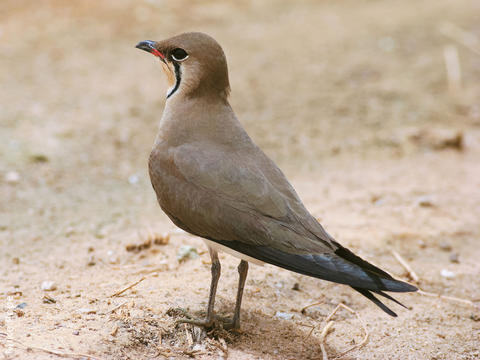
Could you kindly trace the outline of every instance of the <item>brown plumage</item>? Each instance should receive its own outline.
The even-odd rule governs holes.
[[[414,286],[394,279],[387,273],[356,256],[333,239],[307,210],[282,172],[253,142],[237,119],[228,102],[229,84],[226,59],[222,49],[214,39],[202,33],[185,33],[160,42],[143,41],[136,46],[158,56],[167,75],[172,80],[159,131],[149,159],[149,173],[161,208],[178,227],[207,240],[212,260],[212,280],[206,321],[187,321],[197,324],[212,326],[214,319],[213,306],[220,269],[217,250],[225,250],[243,258],[239,266],[240,277],[235,313],[231,327],[239,328],[241,300],[249,261],[259,263],[265,262],[299,273],[351,286],[393,316],[397,316],[371,293],[375,293],[396,301],[382,291],[406,292],[417,290]]]

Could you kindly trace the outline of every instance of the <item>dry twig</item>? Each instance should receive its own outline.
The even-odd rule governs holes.
[[[464,30],[456,25],[452,23],[444,23],[439,29],[442,34],[447,37],[461,44],[470,50],[480,56],[480,42],[478,38],[472,33]]]
[[[442,295],[425,291],[418,289],[417,293],[420,295],[434,297],[445,300],[460,302],[474,307],[478,309],[480,307],[471,300],[458,298],[453,296]],[[396,252],[392,250],[392,253],[398,261],[408,272],[410,276],[414,281],[418,283],[419,279],[418,275],[414,272],[408,263]]]
[[[324,360],[328,360],[328,356],[327,352],[325,348],[325,341],[328,334],[329,333],[334,322],[333,321],[329,321],[323,329],[320,335],[320,345],[322,353],[322,359]]]
[[[131,300],[127,300],[122,303],[114,307],[106,313],[110,314],[114,312],[121,307],[128,303]]]
[[[159,273],[168,270],[168,265],[166,264],[163,266],[151,268],[143,268],[135,272],[134,274],[143,274],[148,275],[152,274],[152,276],[155,276],[155,273]]]
[[[305,314],[306,309],[307,309],[314,306],[323,304],[323,302],[315,302],[317,303],[310,304],[302,308],[300,312],[303,314]]]
[[[18,340],[6,337],[6,340],[11,341],[17,344],[26,349],[26,350],[43,352],[48,354],[64,358],[75,359],[85,359],[98,360],[102,360],[102,359],[92,355],[90,355],[79,353],[66,353],[58,351],[51,350],[39,347],[32,346],[24,344]]]
[[[449,45],[444,47],[444,57],[446,69],[448,86],[450,94],[454,96],[458,94],[461,90],[461,67],[457,47],[453,45]]]
[[[189,356],[190,357],[195,357],[197,355],[201,355],[205,353],[200,350],[194,350],[184,349],[180,351],[182,352],[182,353]]]
[[[473,301],[466,299],[459,298],[455,297],[442,295],[435,293],[427,292],[420,289],[416,292],[420,295],[432,297],[436,297],[442,299],[451,301],[460,302],[474,307],[478,309],[480,307],[473,302]],[[419,278],[409,265],[399,254],[392,250],[392,253],[399,262],[408,272],[410,276],[415,282],[419,282]]]
[[[303,341],[307,340],[310,337],[314,330],[316,326],[308,324],[298,323],[297,323],[298,325],[310,328],[310,331],[306,337],[304,337]]]
[[[126,291],[132,288],[137,285],[141,282],[145,280],[146,278],[147,277],[143,277],[134,283],[119,291],[111,295],[110,296],[110,297],[114,297],[118,296],[122,294]]]
[[[447,300],[464,303],[474,307],[478,309],[480,307],[472,301],[467,299],[458,298],[456,297],[446,296],[434,293],[426,292],[420,289],[419,289],[417,293],[421,295],[432,297],[436,297],[442,299]]]
[[[191,333],[188,331],[187,324],[184,324],[184,328],[185,334],[187,341],[187,342],[190,347],[193,346],[193,339]]]
[[[328,360],[328,354],[325,347],[325,342],[328,335],[331,332],[334,321],[330,319],[337,313],[340,308],[344,308],[356,316],[361,323],[363,330],[364,328],[365,336],[362,341],[358,344],[343,352],[334,358],[339,358],[356,349],[363,347],[368,341],[369,337],[369,333],[367,328],[359,314],[355,311],[342,303],[339,303],[331,313],[327,317],[325,320],[326,325],[324,326],[320,335],[320,346],[322,353],[322,360]],[[310,333],[303,339],[305,340],[309,338],[312,333],[315,329],[315,326],[299,323],[299,325],[311,328]],[[310,307],[321,304],[321,301],[316,303],[310,304],[304,307],[301,311],[303,313]]]
[[[362,347],[367,344],[369,337],[369,332],[367,328],[359,314],[355,311],[349,307],[342,303],[339,303],[335,309],[332,312],[325,320],[327,324],[322,332],[322,335],[325,330],[325,339],[328,335],[329,328],[327,328],[329,323],[333,323],[331,319],[336,313],[340,308],[343,308],[350,312],[356,316],[360,322],[365,333],[365,337],[359,344],[355,345],[349,349],[336,356],[335,358],[339,358],[354,350]],[[326,359],[328,360],[328,357],[324,351],[324,360]],[[323,347],[322,350],[323,352]]]
[[[228,348],[226,343],[224,339],[219,337],[218,340],[218,344],[216,341],[212,341],[209,343],[218,349],[223,352],[225,360],[226,359],[228,358]]]
[[[418,276],[413,270],[410,266],[396,251],[392,250],[391,252],[392,254],[396,259],[404,268],[408,273],[412,280],[418,283],[420,279],[419,278]]]

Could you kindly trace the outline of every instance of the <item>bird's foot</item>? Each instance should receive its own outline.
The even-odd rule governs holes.
[[[215,327],[215,320],[214,318],[210,319],[193,319],[183,318],[185,319],[180,319],[176,321],[176,325],[178,325],[184,323],[206,328],[210,328]]]
[[[230,319],[217,316],[212,316],[211,318],[199,319],[190,319],[186,318],[177,320],[176,325],[184,323],[190,324],[208,329],[219,329],[219,328],[227,330],[239,331],[240,325],[238,321],[234,321]]]
[[[222,319],[222,325],[223,329],[227,330],[231,330],[236,332],[240,332],[240,323],[241,322],[230,319],[225,319]]]

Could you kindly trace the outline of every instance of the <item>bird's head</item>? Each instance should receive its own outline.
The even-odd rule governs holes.
[[[219,44],[211,37],[205,34],[197,32],[185,33],[160,41],[154,41],[148,40],[139,42],[136,47],[152,54],[160,59],[164,71],[167,77],[170,87],[167,93],[167,99],[179,94],[186,96],[219,96],[227,98],[229,90],[229,83],[227,65],[225,55]]]

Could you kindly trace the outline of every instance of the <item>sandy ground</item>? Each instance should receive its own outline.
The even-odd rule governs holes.
[[[235,1],[84,1],[80,2],[3,0],[0,5],[0,259],[0,359],[145,359],[180,358],[217,359],[321,359],[321,333],[327,315],[341,302],[355,310],[360,317],[341,309],[325,342],[329,358],[356,359],[480,359],[480,87],[480,3],[476,1]],[[399,316],[393,320],[350,289],[267,266],[251,266],[244,297],[242,332],[234,334],[219,330],[208,333],[193,327],[173,324],[187,312],[199,317],[205,311],[210,277],[208,254],[201,240],[177,231],[158,207],[146,170],[146,161],[163,108],[166,83],[158,63],[133,47],[141,39],[160,39],[189,29],[210,33],[223,45],[229,61],[233,108],[253,138],[283,168],[309,209],[341,243],[400,278],[413,281],[391,253],[396,250],[418,275],[420,289],[465,301],[414,294],[397,295],[410,310],[391,304]],[[232,315],[237,277],[237,260],[222,254],[222,273],[216,306],[219,315]],[[447,81],[444,52],[458,54],[462,78],[460,85]],[[175,257],[183,244],[198,248],[199,257],[180,262]],[[168,245],[151,244],[136,253],[126,247],[164,238],[169,233]],[[343,356],[345,350],[363,341],[364,322],[369,334],[369,343]],[[48,292],[40,288],[43,281],[54,281],[56,289]],[[137,285],[119,295],[111,295],[139,281]]]

